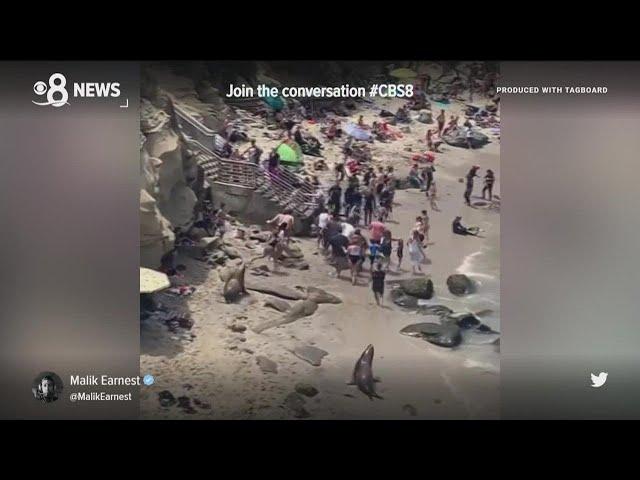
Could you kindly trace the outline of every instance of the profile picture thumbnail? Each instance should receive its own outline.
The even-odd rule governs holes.
[[[47,371],[41,373],[33,380],[32,391],[35,399],[43,403],[49,403],[54,402],[58,399],[62,392],[64,387],[62,380],[56,373]]]

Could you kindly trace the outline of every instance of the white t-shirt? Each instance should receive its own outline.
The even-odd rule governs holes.
[[[355,231],[355,227],[348,223],[342,223],[342,235],[346,236],[348,239]]]
[[[327,227],[329,220],[330,216],[329,213],[324,212],[320,214],[318,218],[318,224],[319,228],[323,229]]]

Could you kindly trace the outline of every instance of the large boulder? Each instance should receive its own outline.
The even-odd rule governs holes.
[[[405,294],[422,299],[431,299],[434,293],[434,289],[432,280],[428,278],[412,278],[410,279],[402,280],[398,283],[399,287]]]
[[[465,129],[459,128],[442,136],[442,139],[449,145],[462,148],[468,148]],[[472,148],[479,148],[490,142],[489,141],[489,137],[486,135],[476,131],[472,131],[471,140],[471,144]]]
[[[463,274],[453,274],[448,277],[446,282],[449,290],[452,294],[460,296],[465,295],[473,291],[473,283],[470,278]]]
[[[145,267],[156,268],[160,266],[162,257],[174,248],[175,235],[171,229],[171,224],[161,213],[157,206],[156,201],[146,190],[140,189],[140,208],[139,212],[140,222],[140,265]]]

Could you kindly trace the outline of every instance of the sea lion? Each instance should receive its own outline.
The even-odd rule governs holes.
[[[246,291],[244,279],[246,269],[246,265],[243,264],[242,266],[231,273],[229,278],[226,281],[223,288],[223,295],[227,303],[233,303],[239,299],[241,295],[246,294]]]
[[[374,353],[374,347],[370,344],[365,349],[356,363],[354,368],[352,380],[348,385],[356,385],[361,392],[368,396],[371,401],[374,398],[384,399],[380,396],[375,392],[375,383],[380,380],[373,377],[372,365]]]
[[[427,322],[409,325],[403,328],[399,333],[410,336],[421,338],[430,343],[443,347],[452,348],[458,346],[462,341],[462,337],[460,329],[455,323],[447,323],[439,324]]]

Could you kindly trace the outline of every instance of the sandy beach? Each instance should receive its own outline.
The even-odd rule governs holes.
[[[338,280],[311,237],[295,239],[309,265],[308,271],[284,268],[266,278],[247,275],[247,281],[259,280],[290,287],[316,286],[341,298],[342,304],[321,304],[314,315],[257,334],[251,329],[261,322],[283,316],[263,303],[268,296],[254,291],[238,304],[225,304],[218,269],[209,269],[201,262],[185,257],[178,260],[187,266],[186,277],[197,290],[186,300],[159,293],[159,301],[190,313],[194,323],[190,331],[171,333],[163,325],[141,322],[140,374],[154,374],[155,385],[141,388],[141,417],[148,419],[290,419],[295,417],[285,401],[300,383],[312,385],[319,393],[304,399],[309,419],[498,419],[500,407],[499,355],[492,344],[497,335],[466,334],[462,345],[450,350],[398,333],[406,325],[430,320],[393,304],[386,292],[384,308],[376,307],[368,280],[368,263],[357,284],[352,286],[347,271]],[[494,193],[500,194],[500,141],[490,135],[492,142],[475,151],[443,145],[435,160],[439,211],[432,211],[424,193],[416,189],[397,190],[392,220],[387,223],[395,238],[406,238],[421,210],[428,209],[431,227],[425,272],[434,283],[435,295],[427,304],[448,306],[455,311],[493,311],[481,320],[495,331],[500,331],[499,269],[500,265],[500,213],[485,206],[469,207],[463,204],[464,184],[459,181],[474,163],[480,166],[480,176],[490,167],[497,175]],[[435,127],[413,121],[401,140],[371,145],[375,165],[394,165],[398,179],[405,176],[411,166],[411,155],[427,150],[424,140],[426,129]],[[383,399],[369,399],[354,386],[347,385],[358,357],[369,343],[375,347],[373,371],[381,380],[376,390]],[[305,122],[303,128],[323,141],[323,154],[330,170],[318,174],[325,186],[333,176],[333,163],[344,158],[340,151],[343,141],[328,142],[320,135],[319,126]],[[476,292],[461,298],[450,294],[446,284],[448,275],[463,272],[476,282]],[[315,367],[291,353],[299,345],[311,345],[329,352]],[[464,225],[481,227],[484,238],[452,235],[451,224],[455,216],[462,215]],[[234,239],[231,231],[224,239],[247,259],[257,255],[261,247],[248,248],[246,240]],[[188,397],[192,408],[183,408],[178,404],[163,408],[158,399],[161,391],[169,391],[175,398]],[[410,262],[405,258],[402,271],[396,272],[395,251],[387,281],[412,277]],[[266,153],[279,142],[264,137],[260,128],[252,127],[251,135]],[[352,122],[362,114],[367,125],[379,119],[378,112],[361,104],[351,118]],[[277,373],[263,372],[255,359],[262,355],[277,364]],[[376,105],[395,112],[402,100],[378,100]],[[453,102],[447,106],[446,114],[462,114],[463,103]],[[472,201],[478,201],[482,187],[481,179],[476,180]],[[436,116],[441,106],[433,102],[432,110]],[[272,264],[261,259],[252,266]],[[305,157],[309,166],[315,158]]]

